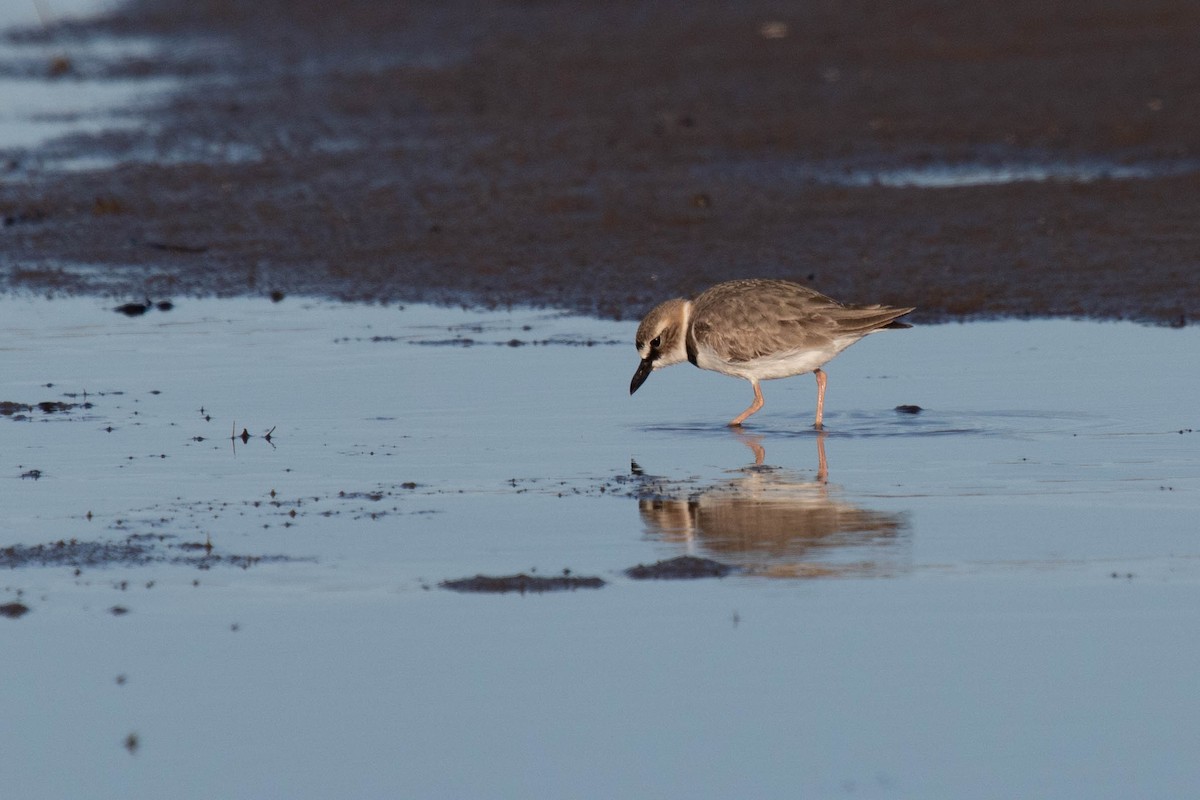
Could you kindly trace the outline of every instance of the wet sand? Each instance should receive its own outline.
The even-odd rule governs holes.
[[[1199,313],[1194,268],[1200,260],[1200,173],[1188,166],[1200,156],[1200,89],[1195,72],[1200,6],[1182,2],[1020,0],[1000,7],[977,2],[831,3],[787,7],[765,3],[348,3],[137,0],[107,19],[15,34],[18,39],[60,45],[66,60],[43,65],[49,80],[178,78],[180,89],[152,111],[143,129],[61,139],[33,152],[9,151],[0,186],[0,273],[7,289],[130,295],[298,293],[352,299],[548,305],[619,318],[634,317],[659,298],[745,275],[791,277],[845,300],[917,305],[923,321],[970,317],[1069,315],[1187,324]],[[1133,164],[1141,178],[1028,181],[949,187],[887,186],[846,177],[954,165],[1059,169],[1098,162],[1100,175]],[[163,45],[157,55],[72,60],[73,43],[106,36],[149,37]],[[52,164],[83,159],[101,167],[63,171]]]

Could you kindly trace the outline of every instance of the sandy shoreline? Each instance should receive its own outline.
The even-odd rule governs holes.
[[[353,2],[333,13],[312,0],[253,4],[138,0],[110,19],[18,35],[65,43],[96,36],[149,36],[165,45],[160,56],[70,65],[76,74],[179,77],[182,86],[143,130],[54,142],[48,152],[109,158],[113,168],[63,172],[40,167],[44,153],[12,153],[0,189],[0,279],[7,289],[129,295],[302,293],[363,300],[549,305],[609,317],[632,318],[656,300],[738,275],[792,277],[845,300],[917,305],[922,321],[995,316],[1085,316],[1184,325],[1200,314],[1195,268],[1200,261],[1200,173],[1186,166],[1199,156],[1200,98],[1193,67],[1200,8],[1182,2],[1019,2],[992,13],[981,3],[838,4],[781,11],[770,4],[509,4],[493,6]],[[1149,165],[1143,178],[1033,181],[941,188],[839,185],[838,172],[928,168],[947,163],[984,166]],[[821,168],[835,178],[815,180],[796,166]]]

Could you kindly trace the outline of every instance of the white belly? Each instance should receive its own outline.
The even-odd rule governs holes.
[[[712,350],[701,345],[697,347],[696,362],[699,367],[748,380],[770,380],[809,373],[822,366],[855,341],[858,337],[834,340],[826,348],[798,350],[769,355],[743,362],[729,362],[716,355]]]

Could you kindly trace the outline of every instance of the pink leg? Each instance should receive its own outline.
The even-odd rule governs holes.
[[[818,462],[817,481],[823,484],[827,482],[828,472],[827,462],[824,442],[826,434],[820,431],[817,435]]]
[[[814,427],[820,430],[823,426],[823,417],[824,399],[827,380],[826,374],[819,368],[814,371],[818,389],[816,416]]]
[[[758,381],[751,381],[755,395],[755,400],[748,408],[729,423],[729,426],[734,427],[740,426],[747,418],[761,409],[764,403],[764,401]]]

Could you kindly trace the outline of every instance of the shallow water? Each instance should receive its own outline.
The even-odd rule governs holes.
[[[146,563],[40,566],[33,550],[0,581],[0,604],[19,600],[32,611],[0,623],[10,666],[1,692],[0,771],[12,796],[693,796],[1108,797],[1185,795],[1200,785],[1193,752],[1200,701],[1191,686],[1200,648],[1189,634],[1200,618],[1200,426],[1195,358],[1200,331],[1050,320],[922,327],[870,337],[831,363],[825,435],[811,431],[814,383],[806,376],[765,385],[766,407],[739,433],[722,425],[750,401],[746,384],[685,366],[656,373],[633,398],[626,389],[636,363],[631,326],[536,311],[501,313],[262,300],[179,300],[175,308],[128,319],[99,299],[0,299],[0,403],[31,407],[0,416],[0,547],[148,541]],[[436,588],[446,578],[564,570],[605,579],[605,588],[543,595],[465,596]],[[741,574],[720,580],[637,582],[623,569],[688,553],[740,566]]]
[[[34,149],[50,141],[76,135],[96,135],[108,131],[145,128],[145,109],[179,86],[177,80],[159,77],[115,78],[108,72],[113,66],[132,59],[143,60],[154,56],[159,45],[145,38],[94,36],[44,42],[9,38],[11,32],[32,30],[64,20],[81,19],[111,11],[118,4],[113,0],[11,0],[0,5],[0,118],[0,152],[20,153],[21,159],[13,158],[10,171],[29,157],[25,150]],[[36,161],[41,168],[83,168],[112,166],[112,158],[58,158],[39,153]]]
[[[994,162],[953,162],[870,170],[850,170],[839,176],[830,176],[830,182],[853,186],[872,186],[932,188],[946,188],[1046,181],[1084,183],[1100,180],[1120,180],[1145,179],[1194,173],[1200,168],[1200,164],[1189,160],[1178,161],[1127,163],[1097,158],[1083,161],[1053,159],[1024,161],[1011,159]]]
[[[0,30],[17,27],[26,28],[58,21],[90,17],[111,10],[117,6],[118,0],[10,0],[0,5]]]
[[[981,151],[972,157],[926,158],[898,163],[894,160],[881,162],[863,161],[744,161],[734,164],[709,165],[695,170],[698,176],[763,180],[766,175],[796,183],[839,186],[940,189],[1048,182],[1085,184],[1100,181],[1144,180],[1193,174],[1200,170],[1200,163],[1193,159],[1138,159],[1105,157],[1073,158],[1050,152],[1012,148],[1008,150]]]
[[[174,86],[174,82],[166,79],[148,80],[18,78],[0,78],[0,91],[6,99],[5,107],[0,113],[0,149],[32,148],[53,139],[76,134],[97,134],[111,130],[139,128],[145,124],[140,116],[141,105],[146,99],[163,93]]]

